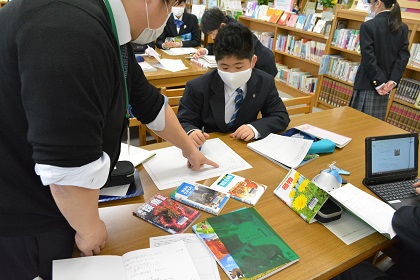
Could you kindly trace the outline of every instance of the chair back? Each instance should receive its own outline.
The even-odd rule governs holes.
[[[168,97],[168,103],[174,111],[176,115],[178,112],[180,100],[184,92],[185,88],[181,88],[167,89],[166,87],[162,87],[161,90],[161,94],[162,94]]]
[[[313,104],[313,96],[311,95],[307,95],[309,96],[297,97],[282,100],[285,105],[289,115],[290,116],[298,114],[307,114],[312,112]]]

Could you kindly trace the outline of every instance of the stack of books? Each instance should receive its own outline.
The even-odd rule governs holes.
[[[353,87],[349,85],[324,77],[322,82],[319,96],[319,100],[329,104],[336,107],[348,106],[350,102],[352,95],[353,91]]]
[[[404,78],[402,79],[401,79],[394,97],[396,99],[402,100],[410,104],[414,104],[417,108],[420,108],[420,100],[419,96],[420,90],[420,82],[416,80],[408,78]]]
[[[413,108],[394,102],[393,102],[389,111],[386,121],[387,122],[393,125],[410,132],[420,132],[420,110]]]

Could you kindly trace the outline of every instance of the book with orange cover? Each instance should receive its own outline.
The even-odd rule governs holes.
[[[277,9],[271,17],[269,21],[269,22],[273,23],[277,23],[283,13],[283,12],[284,11],[280,10]]]
[[[265,19],[264,20],[268,22],[274,14],[276,10],[277,9],[272,8],[268,8],[267,12],[265,16]]]
[[[287,24],[289,17],[292,15],[290,14],[292,13],[288,12],[285,11],[282,15],[277,23],[280,25],[286,25],[286,22]]]

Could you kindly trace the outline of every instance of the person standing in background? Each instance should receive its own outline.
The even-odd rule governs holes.
[[[200,32],[198,24],[198,20],[196,16],[192,14],[185,12],[186,5],[185,0],[177,0],[172,8],[172,14],[167,21],[167,22],[162,34],[157,38],[156,43],[157,47],[161,49],[167,49],[179,47],[196,47],[200,45]]]
[[[349,106],[377,118],[381,120],[385,120],[386,113],[390,91],[397,86],[402,76],[410,56],[408,49],[408,26],[402,22],[400,7],[396,0],[369,0],[369,17],[374,17],[363,23],[360,28],[361,62],[355,78],[353,95]]]
[[[214,41],[220,29],[232,23],[237,23],[237,21],[232,17],[228,15],[224,15],[222,11],[219,8],[215,7],[205,11],[202,17],[201,22],[201,28],[204,34],[208,34]],[[268,48],[263,45],[254,34],[252,34],[254,53],[257,57],[255,68],[259,69],[269,74],[274,77],[277,75],[278,71],[276,66],[273,52]],[[203,55],[214,55],[213,48],[214,44],[210,44],[205,48],[201,48],[197,50],[193,57],[197,58]]]
[[[0,279],[30,280],[39,276],[45,280],[52,279],[52,261],[56,259],[71,258],[75,243],[83,256],[97,255],[106,246],[107,234],[106,226],[100,218],[98,208],[99,189],[105,184],[120,155],[121,138],[128,122],[128,102],[134,116],[154,130],[162,137],[181,149],[190,168],[197,171],[203,164],[218,165],[203,156],[197,149],[182,128],[164,96],[148,82],[136,60],[130,41],[141,44],[155,40],[162,31],[171,11],[172,0],[13,0],[0,10],[0,132],[0,157],[4,165],[0,169]]]

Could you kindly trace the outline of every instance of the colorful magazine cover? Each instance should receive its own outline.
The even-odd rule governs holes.
[[[318,212],[322,206],[327,200],[329,196],[327,192],[318,187],[318,186],[295,170],[291,168],[286,176],[274,191],[274,193],[294,211],[303,218],[306,222],[311,223],[315,221],[314,217]]]
[[[256,204],[268,187],[243,177],[237,175],[231,174],[223,174],[209,187],[217,191],[228,194],[233,198],[238,200],[252,205]]]
[[[159,194],[156,194],[148,200],[133,212],[134,215],[172,234],[182,233],[202,214],[199,211]]]
[[[171,197],[173,199],[215,215],[218,215],[229,199],[229,195],[212,189],[207,186],[198,183],[192,184],[183,182],[179,187],[172,192]]]
[[[206,221],[193,225],[193,230],[208,249],[229,278],[233,280],[240,279],[252,280],[257,279],[264,279],[298,261],[299,257],[277,234],[259,214],[254,208],[244,208],[239,210],[215,217],[207,219]]]

